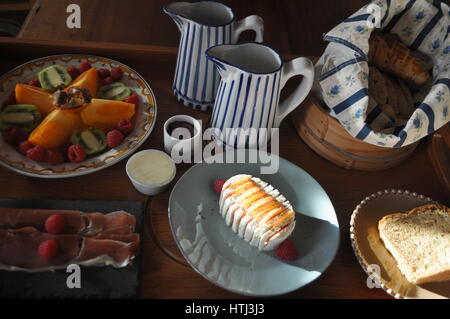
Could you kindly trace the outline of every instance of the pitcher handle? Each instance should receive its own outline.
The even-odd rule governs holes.
[[[247,30],[252,30],[256,32],[255,42],[263,42],[264,30],[264,21],[260,16],[256,15],[251,15],[235,23],[234,30],[232,37],[232,43],[237,43],[241,33]]]
[[[293,93],[280,103],[275,116],[274,127],[279,127],[280,123],[286,116],[300,105],[309,93],[312,87],[314,79],[314,67],[312,63],[308,58],[300,57],[286,63],[283,68],[281,77],[280,90],[284,87],[288,80],[294,76],[299,75],[303,75],[303,79]]]

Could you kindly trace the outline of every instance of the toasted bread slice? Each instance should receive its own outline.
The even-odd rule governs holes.
[[[425,85],[431,78],[429,70],[429,63],[426,62],[422,56],[412,52],[406,45],[402,43],[396,35],[384,33],[373,32],[369,40],[369,44],[370,48],[369,53],[369,61],[375,65],[380,69],[416,85]]]
[[[410,118],[414,111],[415,110],[414,105],[414,101],[411,92],[404,82],[400,79],[396,79],[399,86],[400,92],[403,92],[402,96],[404,97],[404,100],[400,103],[399,116],[400,119],[407,120]]]
[[[387,83],[385,78],[381,72],[375,67],[371,66],[369,69],[369,88],[370,94],[376,102],[378,104],[387,104],[389,96],[388,91]]]
[[[408,281],[415,284],[444,281],[450,280],[450,209],[445,206],[439,205],[425,205],[414,209],[406,213],[397,213],[388,215],[384,217],[379,221],[378,226],[380,236],[386,246],[397,262],[399,268]]]

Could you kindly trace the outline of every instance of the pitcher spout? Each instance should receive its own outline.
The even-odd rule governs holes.
[[[218,66],[219,70],[237,69],[243,72],[261,74],[271,74],[279,71],[283,63],[280,55],[268,46],[254,42],[245,43],[230,45],[217,45],[206,50],[206,57],[216,65]]]
[[[182,32],[183,32],[184,27],[189,21],[189,20],[183,13],[188,10],[187,9],[187,8],[190,4],[191,3],[183,2],[176,2],[168,5],[163,8],[163,12],[170,16],[177,26],[181,33]]]
[[[210,48],[205,51],[206,58],[214,64],[217,68],[220,74],[223,74],[223,72],[228,71],[232,66],[227,60],[227,51],[225,47],[229,47],[233,45],[219,45]]]
[[[228,24],[234,21],[234,12],[228,7],[221,3],[213,1],[200,1],[196,2],[175,2],[168,5],[163,8],[163,11],[173,19],[181,31],[185,23],[196,23],[202,25],[214,27]]]

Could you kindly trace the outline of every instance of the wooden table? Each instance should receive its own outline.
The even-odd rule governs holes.
[[[0,51],[4,54],[16,53],[14,59],[2,60],[0,73],[34,57],[57,53],[94,53],[117,59],[131,66],[144,76],[154,90],[158,104],[158,115],[156,125],[151,137],[141,148],[163,148],[162,129],[165,120],[173,114],[187,114],[207,120],[208,114],[188,109],[176,101],[170,88],[177,50],[172,47],[154,47],[141,44],[156,44],[173,46],[177,44],[178,32],[170,19],[161,13],[161,6],[168,1],[134,1],[141,5],[129,8],[128,1],[111,0],[107,1],[67,0],[38,0],[20,35],[20,39],[0,39]],[[348,225],[350,216],[354,208],[364,197],[380,190],[395,188],[408,189],[431,197],[445,204],[449,204],[448,194],[440,185],[425,151],[426,145],[421,143],[410,159],[399,166],[385,171],[375,172],[347,171],[323,159],[306,146],[297,135],[290,120],[286,119],[281,125],[280,136],[281,140],[280,155],[306,170],[322,185],[334,203],[341,229],[341,242],[336,258],[328,270],[314,283],[283,297],[292,298],[389,298],[381,289],[367,289],[365,274],[357,262],[350,245]],[[63,180],[46,180],[22,176],[0,167],[0,196],[6,198],[87,199],[136,200],[146,201],[151,222],[143,239],[143,247],[140,296],[144,298],[226,298],[241,297],[213,285],[184,264],[170,232],[167,217],[167,204],[170,190],[153,198],[142,196],[132,187],[127,178],[123,162],[91,175]],[[324,47],[320,36],[362,5],[366,1],[333,1],[335,7],[331,10],[320,9],[330,1],[322,0],[304,2],[294,1],[230,1],[225,1],[235,7],[239,17],[254,13],[262,15],[266,22],[266,41],[283,52],[319,55]],[[79,3],[82,7],[84,24],[82,30],[74,31],[65,29],[65,3]],[[178,167],[177,179],[186,170],[187,164]],[[98,42],[69,42],[65,40],[85,40]],[[100,43],[105,41],[128,43],[124,44]],[[133,19],[122,19],[131,13]],[[55,42],[50,39],[62,40]]]
[[[352,250],[349,239],[349,218],[355,206],[365,197],[377,191],[392,188],[406,189],[423,194],[448,205],[448,196],[439,184],[426,153],[424,142],[419,146],[410,159],[399,166],[385,171],[375,172],[347,171],[323,159],[306,146],[297,135],[291,121],[287,119],[282,123],[280,131],[281,144],[280,155],[306,170],[322,185],[333,201],[341,228],[341,242],[336,258],[328,270],[317,280],[308,286],[285,296],[291,298],[385,298],[389,296],[379,289],[370,289],[366,287],[366,276],[357,262]],[[125,160],[118,164],[94,174],[62,180],[49,180],[26,177],[0,167],[0,196],[4,198],[89,199],[132,200],[146,201],[150,219],[143,241],[140,296],[144,298],[221,298],[240,297],[213,285],[182,263],[182,259],[172,238],[167,219],[167,204],[170,190],[153,198],[143,196],[136,191],[129,182],[125,172]],[[157,123],[151,136],[141,148],[163,148],[162,127],[166,119],[174,114],[189,114],[206,121],[209,115],[200,111],[190,110],[179,103],[172,94],[171,89],[172,72],[176,58],[176,50],[172,48],[130,45],[96,44],[95,53],[118,59],[134,68],[145,77],[153,89],[157,98],[158,108]],[[67,52],[85,53],[94,51],[92,43],[36,41],[0,38],[0,53],[8,55],[15,53],[15,57],[7,59],[0,67],[2,73],[28,59],[36,56]],[[189,165],[185,164],[178,167],[177,180]],[[156,230],[152,236],[150,229]]]
[[[35,39],[73,40],[172,46],[178,46],[179,32],[172,20],[162,12],[162,7],[173,1],[165,0],[107,0],[36,0],[35,7],[31,10],[19,36],[20,38]],[[223,0],[222,2],[233,8],[238,19],[254,14],[260,15],[265,20],[265,42],[282,52],[309,55],[320,55],[326,45],[322,40],[322,35],[367,3],[367,0],[316,0],[312,1],[272,0]],[[79,4],[81,9],[81,29],[75,29],[71,30],[66,27],[66,7],[73,3]],[[254,39],[254,35],[249,33],[244,35],[243,40],[249,40]],[[332,1],[332,9],[328,8]]]

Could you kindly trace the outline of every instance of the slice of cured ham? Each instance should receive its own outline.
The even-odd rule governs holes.
[[[60,268],[57,266],[64,266],[76,259],[79,254],[81,245],[81,239],[79,235],[56,235],[40,232],[35,227],[25,227],[20,229],[10,230],[0,229],[0,263],[8,269],[10,267],[21,269],[25,269],[46,270],[52,268]],[[50,261],[47,261],[40,256],[38,250],[40,244],[47,240],[57,240],[59,249],[58,255]]]
[[[10,230],[0,229],[0,269],[13,270],[42,271],[54,269],[63,268],[70,264],[78,264],[90,266],[103,265],[111,265],[118,268],[127,266],[136,256],[140,240],[139,234],[101,234],[91,237],[85,237],[78,235],[56,235],[40,232],[33,227],[25,227],[20,229]],[[57,256],[48,262],[39,255],[39,245],[46,240],[54,240],[58,243],[59,252]]]
[[[83,213],[79,211],[69,210],[50,210],[28,209],[0,208],[0,229],[15,229],[25,227],[33,227],[42,232],[45,232],[45,222],[47,218],[55,214],[59,214],[64,216],[65,224],[63,234],[81,234],[85,236],[90,236],[101,233],[114,234],[128,234],[134,232],[136,221],[136,217],[124,211],[119,211],[106,214],[98,213]]]
[[[127,265],[135,257],[140,240],[139,234],[113,235],[102,234],[97,236],[84,238],[82,248],[80,254],[77,258],[77,263],[90,265],[99,262],[117,267],[122,267]]]
[[[86,226],[82,233],[85,236],[90,236],[101,233],[106,234],[129,234],[134,232],[136,223],[136,217],[124,211],[117,211],[106,214],[98,213],[83,214]]]
[[[134,259],[138,251],[140,240],[139,234],[134,233],[136,224],[136,217],[124,211],[118,211],[106,214],[98,213],[84,213],[73,210],[48,210],[0,208],[0,269],[11,270],[42,271],[63,268],[70,264],[79,264],[88,266],[109,265],[116,267],[125,267]],[[57,214],[64,215],[64,228],[61,234],[50,234],[45,231],[45,223],[48,217]],[[49,261],[41,257],[39,253],[39,246],[46,240],[55,240],[58,247],[58,255]]]
[[[5,229],[15,229],[25,227],[34,227],[40,231],[45,231],[44,226],[47,218],[55,214],[60,214],[64,216],[65,222],[64,234],[78,234],[86,228],[86,223],[81,214],[80,211],[70,210],[55,210],[33,209],[0,208],[0,228]]]

